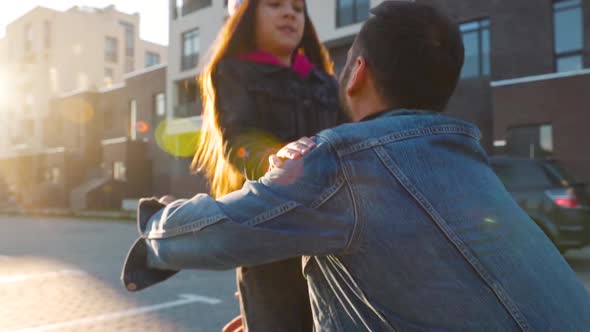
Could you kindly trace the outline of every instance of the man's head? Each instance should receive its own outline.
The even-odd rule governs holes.
[[[342,104],[356,121],[370,114],[394,108],[422,109],[442,112],[456,87],[464,59],[464,51],[462,39],[459,29],[447,16],[430,6],[400,0],[384,2],[371,11],[374,16],[370,17],[361,29],[349,51],[346,65],[340,77],[340,92]]]

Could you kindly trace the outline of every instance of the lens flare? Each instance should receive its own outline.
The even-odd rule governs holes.
[[[247,158],[249,154],[249,151],[244,147],[240,147],[236,152],[238,157],[241,158]]]
[[[93,119],[95,115],[95,111],[92,105],[87,101],[81,98],[64,99],[60,106],[61,114],[64,119],[73,123],[79,124],[83,124],[87,123]]]
[[[194,156],[197,146],[198,146],[200,133],[198,129],[192,131],[179,134],[169,134],[166,129],[167,125],[167,121],[163,121],[158,124],[154,134],[155,139],[160,149],[173,156],[186,158]]]
[[[147,133],[150,129],[150,127],[148,123],[144,121],[138,121],[136,124],[136,128],[137,132],[142,133]]]

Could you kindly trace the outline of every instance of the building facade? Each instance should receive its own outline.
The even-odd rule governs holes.
[[[113,5],[103,8],[75,7],[63,12],[37,7],[8,25],[6,35],[3,39],[2,71],[6,73],[3,77],[10,77],[12,89],[10,103],[4,108],[5,124],[11,124],[3,128],[7,134],[0,142],[4,150],[18,149],[31,151],[45,148],[42,140],[44,123],[51,99],[77,91],[96,90],[122,82],[125,74],[145,68],[144,67],[167,62],[167,51],[166,47],[141,40],[139,34],[140,19],[139,14],[128,14],[117,11]]]
[[[23,178],[21,186],[34,188],[37,179],[51,192],[63,192],[63,197],[57,200],[73,207],[118,207],[122,198],[169,194],[184,197],[207,191],[206,181],[200,176],[193,176],[189,171],[201,123],[201,103],[196,78],[202,65],[207,61],[207,53],[226,18],[227,12],[224,0],[170,0],[170,33],[167,66],[159,65],[125,74],[126,50],[118,46],[116,53],[109,47],[99,49],[98,67],[103,68],[114,53],[120,66],[113,74],[113,82],[105,82],[105,75],[95,75],[97,86],[77,91],[75,74],[72,92],[57,91],[57,96],[39,120],[25,122],[35,116],[27,117],[28,97],[16,104],[18,116],[3,123],[20,123],[19,135],[29,137],[37,129],[46,145],[36,153],[27,150],[27,140],[12,140],[10,154],[23,165],[18,171],[32,176]],[[584,128],[589,119],[590,67],[590,0],[502,0],[496,1],[416,0],[434,5],[451,15],[460,26],[465,46],[465,63],[457,89],[446,110],[448,114],[474,123],[482,129],[482,145],[491,153],[500,153],[523,157],[556,159],[581,182],[590,183],[590,132]],[[322,0],[306,2],[320,38],[330,50],[337,73],[343,68],[347,52],[362,24],[369,16],[369,10],[383,0]],[[156,63],[157,47],[133,60],[144,67]],[[14,86],[22,92],[30,91],[25,79],[19,79]],[[123,40],[127,30],[117,23],[120,35],[112,34]],[[0,50],[10,48],[10,38],[0,42]],[[50,70],[43,79],[51,88],[52,75]],[[109,35],[100,35],[106,46]],[[14,31],[27,31],[24,25]],[[22,68],[38,68],[26,65]]]
[[[43,139],[47,147],[33,152],[13,152],[12,157],[4,159],[2,172],[16,189],[19,204],[26,207],[60,207],[76,209],[119,209],[123,199],[142,197],[161,191],[169,192],[170,184],[161,177],[161,169],[165,166],[153,161],[165,159],[167,154],[157,138],[156,130],[165,118],[165,97],[166,65],[156,65],[125,75],[122,83],[94,91],[77,91],[51,100],[43,132]]]
[[[590,0],[546,0],[542,1],[510,0],[492,2],[484,1],[428,0],[427,2],[441,7],[454,17],[460,25],[466,49],[466,58],[461,81],[448,109],[448,113],[474,122],[482,129],[484,146],[491,152],[523,157],[556,159],[580,182],[590,183],[590,147],[581,142],[590,142],[590,132],[584,129],[584,123],[590,120],[588,97],[590,90],[590,71],[584,68],[590,67]]]
[[[497,1],[475,0],[416,0],[416,2],[434,5],[449,14],[460,26],[466,50],[465,64],[458,87],[446,110],[448,114],[477,124],[483,133],[482,144],[490,153],[501,152],[521,156],[554,158],[559,160],[581,181],[590,182],[590,147],[572,142],[590,142],[590,132],[582,129],[590,117],[587,100],[589,89],[590,72],[584,69],[590,67],[590,0],[503,0]],[[170,65],[167,86],[170,127],[176,132],[196,132],[200,125],[198,92],[194,82],[200,66],[206,61],[206,54],[227,14],[224,1],[188,1],[170,0]],[[321,40],[330,50],[337,72],[341,71],[346,59],[346,53],[362,24],[369,16],[369,9],[379,4],[383,0],[323,0],[307,2],[308,8]]]

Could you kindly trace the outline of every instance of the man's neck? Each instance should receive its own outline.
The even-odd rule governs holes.
[[[366,116],[358,121],[359,122],[368,121],[374,119],[378,117],[383,113],[385,113],[385,111],[382,112],[374,113],[367,116]]]
[[[363,120],[368,118],[372,118],[383,112],[394,108],[394,107],[378,101],[374,99],[366,99],[367,102],[359,103],[351,108],[353,110],[352,114],[353,114],[352,118],[353,122],[359,122]]]

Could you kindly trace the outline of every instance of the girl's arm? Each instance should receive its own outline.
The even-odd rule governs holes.
[[[213,81],[216,86],[216,105],[219,123],[226,146],[225,152],[228,159],[247,179],[256,180],[264,175],[268,168],[268,157],[279,149],[281,145],[272,135],[260,128],[256,99],[247,89],[248,82],[241,76],[239,71],[234,68],[220,64]]]

